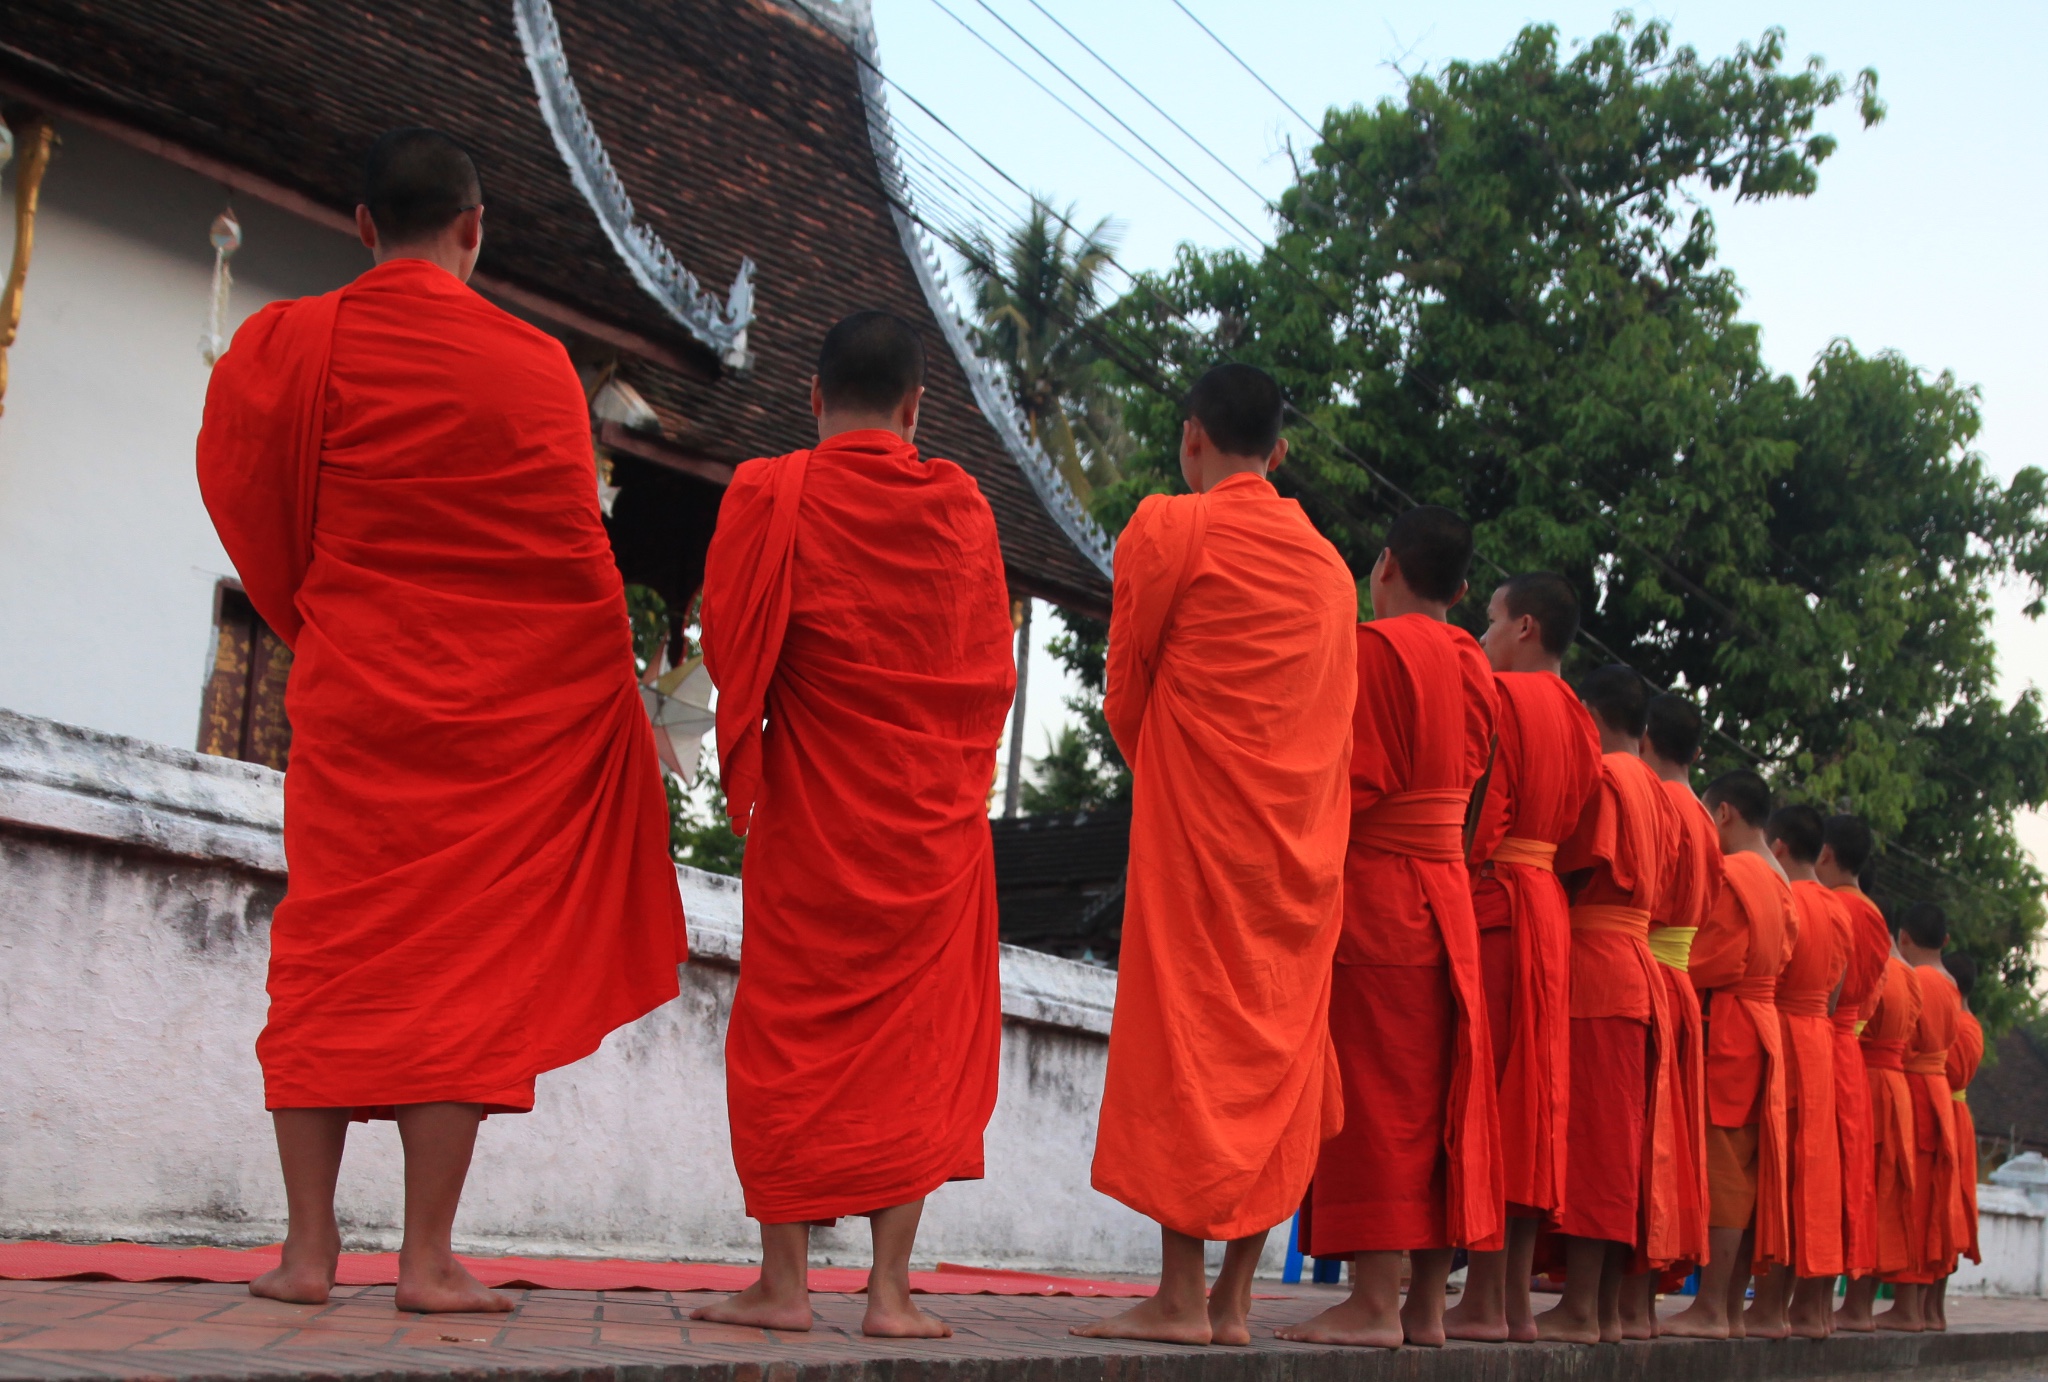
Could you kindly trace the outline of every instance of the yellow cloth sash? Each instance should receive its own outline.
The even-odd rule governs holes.
[[[1952,1092],[1952,1098],[1955,1102],[1962,1103],[1966,1103],[1966,1090],[1962,1089],[1957,1089]]]
[[[1690,950],[1699,927],[1668,926],[1652,928],[1648,933],[1647,942],[1652,954],[1659,962],[1680,972],[1688,971]]]

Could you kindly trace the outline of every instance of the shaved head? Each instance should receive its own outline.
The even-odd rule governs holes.
[[[1770,816],[1770,790],[1763,778],[1754,772],[1738,769],[1723,774],[1710,783],[1702,795],[1703,802],[1711,809],[1725,803],[1731,807],[1737,816],[1749,826],[1762,829]]]
[[[1580,606],[1575,590],[1563,576],[1550,572],[1528,572],[1512,576],[1498,587],[1509,619],[1531,618],[1539,629],[1542,648],[1553,657],[1563,657],[1576,637],[1580,623]]]
[[[426,127],[390,130],[373,143],[366,159],[362,203],[368,209],[380,241],[387,245],[410,245],[433,238],[464,212],[482,204],[480,181],[470,156],[448,136]]]
[[[1913,944],[1927,950],[1940,950],[1947,944],[1949,927],[1945,911],[1938,905],[1928,900],[1911,904],[1902,917],[1899,930]]]
[[[1649,687],[1641,676],[1628,666],[1617,663],[1604,666],[1586,675],[1577,687],[1580,699],[1601,723],[1614,732],[1635,739],[1641,738],[1646,728]]]
[[[1698,756],[1704,733],[1703,716],[1699,706],[1684,697],[1669,693],[1660,693],[1649,700],[1646,709],[1645,734],[1657,755],[1667,761],[1681,765],[1691,765]]]
[[[1874,851],[1874,838],[1868,826],[1860,817],[1850,814],[1839,814],[1826,819],[1823,830],[1823,843],[1832,850],[1836,863],[1848,874],[1861,876]]]
[[[1767,840],[1783,844],[1788,854],[1797,862],[1811,864],[1817,862],[1824,842],[1824,825],[1819,813],[1810,806],[1796,804],[1780,808],[1769,817],[1765,829]]]
[[[1265,459],[1273,452],[1281,434],[1284,403],[1278,384],[1269,373],[1241,362],[1228,362],[1211,368],[1196,382],[1183,401],[1183,418],[1197,422],[1217,451],[1229,456]]]
[[[817,362],[818,387],[828,410],[862,413],[890,413],[925,381],[925,353],[919,334],[909,323],[889,312],[870,309],[841,319],[826,334]]]
[[[1455,603],[1465,585],[1475,545],[1471,526],[1452,510],[1436,505],[1419,505],[1400,514],[1389,528],[1385,546],[1397,561],[1402,578],[1416,595],[1439,604]]]

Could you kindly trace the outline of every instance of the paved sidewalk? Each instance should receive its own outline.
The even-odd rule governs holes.
[[[1642,1377],[1678,1382],[1913,1373],[1919,1379],[1999,1376],[2048,1378],[2048,1302],[1956,1301],[1949,1335],[1842,1336],[1827,1342],[1667,1343],[1604,1348],[1460,1345],[1444,1350],[1341,1350],[1285,1343],[1269,1337],[1273,1326],[1307,1317],[1338,1293],[1334,1287],[1259,1285],[1284,1297],[1255,1302],[1253,1319],[1261,1340],[1251,1349],[1199,1349],[1074,1339],[1066,1330],[1077,1321],[1114,1313],[1123,1302],[1064,1298],[926,1296],[920,1302],[955,1327],[953,1340],[904,1343],[859,1337],[860,1296],[819,1296],[819,1327],[808,1335],[690,1323],[689,1310],[713,1297],[703,1293],[523,1291],[511,1316],[399,1314],[390,1287],[341,1288],[326,1307],[293,1306],[253,1299],[241,1285],[95,1282],[0,1282],[0,1378],[215,1379],[328,1378],[598,1379],[640,1382],[1115,1382],[1419,1382],[1483,1377],[1489,1382],[1559,1382]]]

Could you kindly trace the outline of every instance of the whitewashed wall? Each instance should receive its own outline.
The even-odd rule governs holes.
[[[34,252],[0,429],[0,706],[185,747],[196,744],[211,637],[213,588],[231,569],[201,504],[194,472],[194,447],[209,373],[197,350],[210,296],[212,257],[207,230],[228,196],[213,182],[64,121],[43,185]],[[247,245],[234,260],[233,322],[271,300],[337,288],[368,266],[368,254],[351,240],[245,198],[236,203]],[[0,217],[0,266],[12,259],[13,177],[18,161],[6,171],[5,215]]]
[[[1982,1184],[1978,1187],[1981,1266],[1963,1260],[1950,1282],[1951,1293],[2013,1297],[2037,1297],[2048,1293],[2048,1209],[2017,1189]]]
[[[282,888],[281,777],[267,769],[0,712],[0,1236],[256,1244],[279,1238],[284,1203],[252,1045],[263,1020],[267,921]],[[746,1260],[757,1250],[730,1159],[720,1053],[739,957],[739,899],[736,881],[679,870],[694,950],[680,998],[611,1037],[593,1057],[540,1079],[536,1112],[487,1122],[456,1232],[471,1249]],[[1089,1271],[1155,1269],[1157,1229],[1087,1186],[1115,976],[1100,969],[1004,946],[1005,1034],[1000,1101],[987,1137],[988,1179],[946,1186],[933,1197],[920,1243],[920,1259]],[[392,1125],[355,1128],[340,1190],[340,1213],[352,1245],[395,1246],[400,1216],[399,1155]],[[849,1220],[819,1238],[820,1261],[865,1261],[865,1226]]]

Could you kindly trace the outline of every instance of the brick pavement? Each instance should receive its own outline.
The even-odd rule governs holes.
[[[1489,1382],[1578,1382],[1653,1376],[1660,1382],[1843,1376],[1910,1371],[1918,1378],[2048,1375],[2048,1302],[1956,1301],[1949,1335],[1844,1337],[1827,1343],[1677,1343],[1592,1350],[1547,1346],[1457,1346],[1441,1351],[1341,1351],[1272,1340],[1271,1327],[1313,1314],[1338,1288],[1260,1286],[1281,1296],[1256,1302],[1253,1317],[1262,1340],[1251,1349],[1198,1349],[1074,1339],[1067,1326],[1120,1309],[1120,1301],[959,1295],[921,1299],[957,1331],[947,1341],[872,1341],[859,1337],[860,1296],[819,1296],[819,1328],[808,1335],[689,1323],[688,1310],[712,1297],[701,1293],[521,1291],[510,1316],[400,1314],[388,1286],[340,1289],[325,1307],[294,1306],[253,1299],[240,1284],[0,1281],[0,1378],[206,1379],[460,1378],[526,1382],[569,1377],[661,1382],[1120,1382],[1423,1382],[1484,1377]]]

